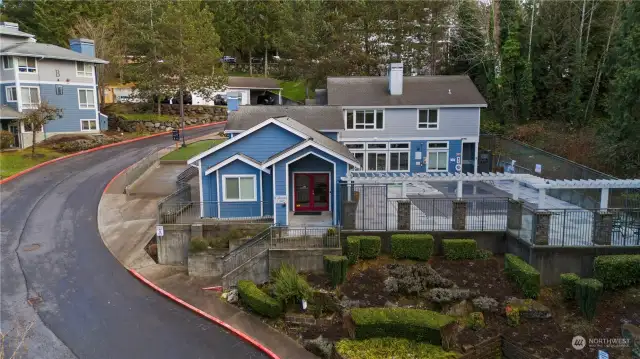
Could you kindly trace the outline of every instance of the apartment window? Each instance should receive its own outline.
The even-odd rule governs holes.
[[[55,89],[56,95],[63,95],[63,86],[61,85],[55,85]]]
[[[346,121],[345,128],[348,130],[380,130],[384,128],[384,110],[380,109],[381,110],[346,110]]]
[[[346,143],[345,145],[348,149],[352,150],[353,149],[364,149],[364,144],[362,143]]]
[[[94,90],[90,89],[80,89],[78,90],[79,98],[79,108],[82,109],[95,109],[95,105]]]
[[[17,60],[18,66],[18,70],[21,72],[36,73],[37,71],[36,59],[31,57],[18,57]]]
[[[22,108],[25,109],[37,109],[40,103],[40,98],[39,87],[20,87],[21,94]]]
[[[76,62],[76,72],[78,77],[89,77],[89,78],[93,77],[93,68],[92,64],[88,63],[80,62]]]
[[[223,195],[224,201],[256,201],[256,179],[255,175],[249,176],[237,176],[223,175]]]
[[[409,161],[410,151],[409,153],[410,143],[392,143],[388,145],[390,149],[389,158],[389,171],[409,171]]]
[[[427,152],[427,171],[446,171],[448,162],[448,142],[429,142]]]
[[[367,152],[367,171],[386,171],[387,152]]]
[[[438,109],[418,109],[418,129],[438,129]]]
[[[5,91],[6,91],[7,102],[17,102],[17,92],[16,87],[12,87],[14,86],[10,87],[6,87]]]
[[[13,58],[9,56],[3,56],[2,59],[3,65],[3,69],[13,69]]]
[[[93,119],[88,119],[90,120],[81,120],[81,131],[92,131],[97,130],[97,120]]]

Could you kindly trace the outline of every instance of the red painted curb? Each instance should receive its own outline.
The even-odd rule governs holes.
[[[238,330],[221,320],[207,313],[184,301],[178,298],[172,294],[160,288],[133,269],[129,269],[130,273],[139,280],[146,284],[156,291],[207,319],[212,321],[230,331],[234,334],[263,352],[273,359],[280,359],[277,355],[248,335]]]
[[[39,168],[65,159],[92,152],[129,143],[169,134],[169,132],[167,131],[145,136],[131,139],[101,146],[67,155],[44,162],[37,165],[24,170],[6,178],[0,180],[0,185],[8,182],[14,179],[32,171]],[[192,129],[216,125],[225,123],[228,121],[220,121],[222,122],[211,123],[191,126],[185,127],[185,129]]]

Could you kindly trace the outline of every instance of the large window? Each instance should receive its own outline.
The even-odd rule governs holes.
[[[13,69],[13,57],[7,56],[3,56],[2,59],[3,65],[3,69]]]
[[[409,171],[409,161],[410,151],[409,153],[410,143],[391,143],[389,146],[389,171]]]
[[[344,145],[349,149],[361,166],[359,170],[365,170],[365,150],[364,152],[365,147],[364,143],[348,143]],[[355,170],[355,166],[349,165],[349,170]]]
[[[236,176],[234,175],[223,175],[223,197],[224,201],[256,201],[256,179],[255,175]]]
[[[380,171],[386,171],[386,166],[387,152],[367,152],[367,171],[373,171],[371,172]]]
[[[16,87],[12,86],[10,87],[6,87],[6,94],[7,102],[17,102],[17,92]]]
[[[384,110],[380,109],[376,110],[345,110],[346,118],[345,129],[350,130],[380,130],[384,128]]]
[[[36,73],[37,71],[37,62],[35,58],[29,57],[18,57],[17,60],[18,66],[18,70],[21,72]]]
[[[88,119],[90,120],[81,120],[81,131],[93,131],[97,129],[97,120],[93,119]]]
[[[361,165],[361,171],[376,172],[390,171],[397,172],[409,171],[410,147],[410,142],[391,143],[383,142],[373,142],[369,143],[345,143],[345,145],[351,152]],[[355,170],[351,166],[349,170]]]
[[[20,87],[21,94],[22,108],[25,109],[37,109],[40,103],[40,98],[39,87]]]
[[[92,89],[80,89],[78,90],[79,100],[79,108],[82,109],[95,109],[95,105],[94,90]]]
[[[448,157],[448,142],[428,142],[427,159],[427,171],[447,171]]]
[[[93,68],[92,64],[88,63],[80,62],[76,62],[76,72],[78,77],[89,77],[89,78],[93,77]]]
[[[417,124],[418,129],[438,129],[438,109],[419,109],[418,112],[418,126]]]

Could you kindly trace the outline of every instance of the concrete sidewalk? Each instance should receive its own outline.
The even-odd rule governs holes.
[[[243,311],[221,300],[216,292],[201,290],[205,286],[220,285],[219,280],[214,280],[187,277],[185,267],[159,265],[143,250],[155,233],[157,203],[161,197],[128,198],[124,193],[124,184],[116,179],[102,196],[98,209],[98,228],[103,241],[112,254],[127,268],[134,269],[150,281],[179,298],[211,315],[216,317],[258,341],[283,359],[312,359],[317,357],[304,349],[299,343],[262,322],[259,318]]]

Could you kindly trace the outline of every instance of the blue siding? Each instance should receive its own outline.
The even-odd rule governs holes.
[[[321,133],[326,136],[332,139],[337,141],[338,133],[339,132],[326,132],[322,131]]]
[[[201,190],[203,194],[203,201],[205,202],[204,209],[204,217],[218,217],[217,193],[217,178],[215,172],[208,175],[204,175],[205,171],[202,171],[203,179],[202,184],[203,188]]]
[[[262,196],[260,188],[260,170],[241,161],[235,161],[218,170],[220,181],[218,188],[220,195],[220,217],[223,218],[250,217],[259,217],[261,214],[261,200]],[[228,202],[224,201],[224,194],[223,189],[224,175],[254,175],[256,183],[256,201],[244,202]]]
[[[262,173],[263,179],[262,193],[263,197],[263,213],[266,217],[268,215],[273,215],[273,184],[272,177],[273,171],[272,174]]]
[[[41,100],[47,101],[52,105],[63,110],[62,118],[51,121],[45,125],[45,132],[79,132],[81,129],[81,120],[86,119],[98,119],[96,113],[96,109],[79,109],[79,102],[78,89],[92,89],[96,91],[95,87],[89,86],[82,86],[62,85],[63,91],[63,95],[57,95],[55,89],[56,85],[50,84],[39,84]],[[21,84],[21,86],[38,86],[27,83]]]
[[[280,161],[273,166],[274,168],[273,172],[271,172],[275,174],[275,196],[286,196],[286,162]],[[276,204],[275,215],[275,221],[277,225],[286,225],[287,208],[286,204]]]
[[[461,164],[462,154],[462,140],[450,140],[449,143],[449,172],[452,173],[461,172],[461,168],[462,162]],[[455,168],[458,163],[460,166],[460,172]]]
[[[289,205],[291,210],[294,210],[294,179],[293,172],[330,172],[330,182],[333,178],[333,164],[330,163],[314,155],[309,155],[289,165],[289,182],[290,186]],[[332,190],[334,186],[332,182],[331,186]],[[333,205],[333,199],[329,202]]]
[[[276,125],[271,124],[209,155],[202,159],[203,165],[203,171],[236,154],[241,153],[254,159],[261,162],[275,154],[296,144],[302,141],[302,138]]]

